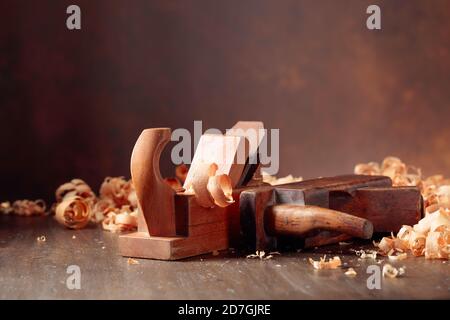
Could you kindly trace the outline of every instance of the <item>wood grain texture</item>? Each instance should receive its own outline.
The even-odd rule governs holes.
[[[276,236],[282,235],[299,237],[304,236],[312,231],[319,229],[341,232],[359,238],[368,239],[372,237],[373,231],[373,225],[369,220],[341,212],[325,208],[315,206],[288,204],[276,205],[269,207],[265,211],[264,221],[266,231],[269,235]]]
[[[419,189],[415,187],[400,187],[390,188],[383,187],[379,188],[365,188],[354,191],[350,194],[346,192],[333,192],[330,196],[330,208],[348,213],[371,220],[377,232],[398,232],[402,225],[414,225],[422,218],[423,212],[423,201]]]
[[[370,244],[358,243],[348,246],[322,248],[316,251],[306,251],[298,253],[285,253],[266,261],[244,259],[247,253],[227,251],[221,252],[219,256],[205,255],[181,261],[163,261],[138,259],[140,265],[127,265],[127,259],[120,256],[117,249],[117,235],[103,231],[97,227],[74,231],[62,228],[51,218],[31,218],[0,216],[0,299],[211,299],[420,299],[450,299],[450,279],[449,264],[441,261],[428,261],[423,258],[409,258],[396,264],[406,266],[405,278],[393,279],[382,279],[382,290],[369,290],[366,285],[367,275],[365,269],[374,262],[367,260],[359,261],[350,249],[371,248]],[[316,260],[324,254],[331,255],[338,254],[348,266],[354,267],[358,274],[354,279],[344,275],[344,270],[333,270],[315,271],[307,260],[310,256]],[[81,290],[70,290],[66,288],[67,266],[76,264],[81,268]],[[44,243],[38,243],[35,238],[44,234],[48,240]]]
[[[139,208],[138,229],[141,232],[147,232],[153,236],[177,236],[177,231],[174,197],[176,192],[162,179],[160,171],[160,157],[163,150],[166,145],[170,140],[171,132],[170,128],[153,128],[144,130],[137,139],[131,157],[130,170],[138,201]]]

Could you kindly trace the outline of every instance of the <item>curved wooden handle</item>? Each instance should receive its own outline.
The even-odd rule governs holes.
[[[315,229],[320,229],[338,231],[356,237],[367,239],[371,238],[373,233],[373,225],[369,220],[350,215],[342,212],[315,206],[289,205],[276,205],[267,208],[265,212],[265,229],[268,234],[274,236],[280,235],[301,236]]]
[[[134,147],[131,158],[131,174],[136,193],[141,214],[138,221],[138,232],[147,232],[153,236],[176,236],[176,227],[174,203],[174,197],[175,193],[171,187],[165,182],[161,176],[159,166],[160,156],[163,149],[170,139],[171,131],[169,128],[154,128],[144,130],[139,137]]]

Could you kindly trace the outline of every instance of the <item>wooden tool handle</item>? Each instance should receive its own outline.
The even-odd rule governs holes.
[[[161,177],[159,166],[160,156],[163,149],[170,139],[171,131],[169,128],[153,128],[144,130],[139,137],[134,147],[131,158],[131,174],[136,193],[141,214],[139,215],[138,224],[138,232],[147,232],[153,236],[176,236],[176,225],[174,203],[174,191]]]
[[[264,223],[266,231],[269,235],[276,236],[280,235],[301,236],[315,229],[320,229],[338,231],[356,237],[367,239],[371,238],[373,233],[373,225],[369,220],[350,215],[342,212],[315,206],[291,205],[277,205],[266,208]]]

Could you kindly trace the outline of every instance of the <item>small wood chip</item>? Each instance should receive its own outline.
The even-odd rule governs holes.
[[[316,261],[311,258],[309,258],[309,262],[313,265],[314,269],[336,269],[342,265],[341,259],[337,256],[336,256],[331,259],[331,257],[327,262],[326,259],[326,254],[323,258],[322,256],[319,261]]]
[[[127,262],[129,266],[130,265],[138,265],[139,263],[139,261],[135,259],[131,258],[128,258]]]
[[[383,277],[394,278],[395,278],[404,274],[405,274],[405,267],[396,268],[389,264],[385,264],[383,267],[382,271]]]
[[[40,242],[46,242],[46,238],[43,234],[42,236],[37,237],[37,241]]]
[[[407,253],[400,253],[402,254],[393,255],[389,255],[388,257],[390,261],[396,261],[403,260],[407,258]]]
[[[356,271],[353,268],[349,268],[345,273],[346,276],[353,277],[357,275]]]

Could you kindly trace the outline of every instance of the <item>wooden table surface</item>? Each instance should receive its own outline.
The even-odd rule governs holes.
[[[351,248],[359,249],[361,245],[327,247],[316,250],[278,255],[271,260],[245,259],[245,253],[227,251],[215,256],[211,254],[179,261],[166,262],[140,259],[138,265],[129,265],[126,259],[117,254],[117,235],[102,231],[99,226],[77,231],[68,230],[59,226],[52,217],[24,217],[0,216],[0,299],[7,299],[395,299],[450,299],[450,262],[440,260],[429,261],[422,258],[411,258],[392,264],[406,267],[406,275],[401,278],[382,280],[380,290],[368,290],[366,282],[369,275],[365,272],[368,265],[377,264],[372,260],[358,260]],[[357,271],[357,276],[353,278],[344,275],[345,269],[315,271],[308,262],[309,257],[317,258],[325,253],[331,255],[338,254],[342,260]],[[66,285],[68,265],[78,265],[81,271],[81,289],[69,290]],[[47,238],[45,242],[38,242],[36,238],[43,235]],[[371,249],[370,243],[363,246]]]

